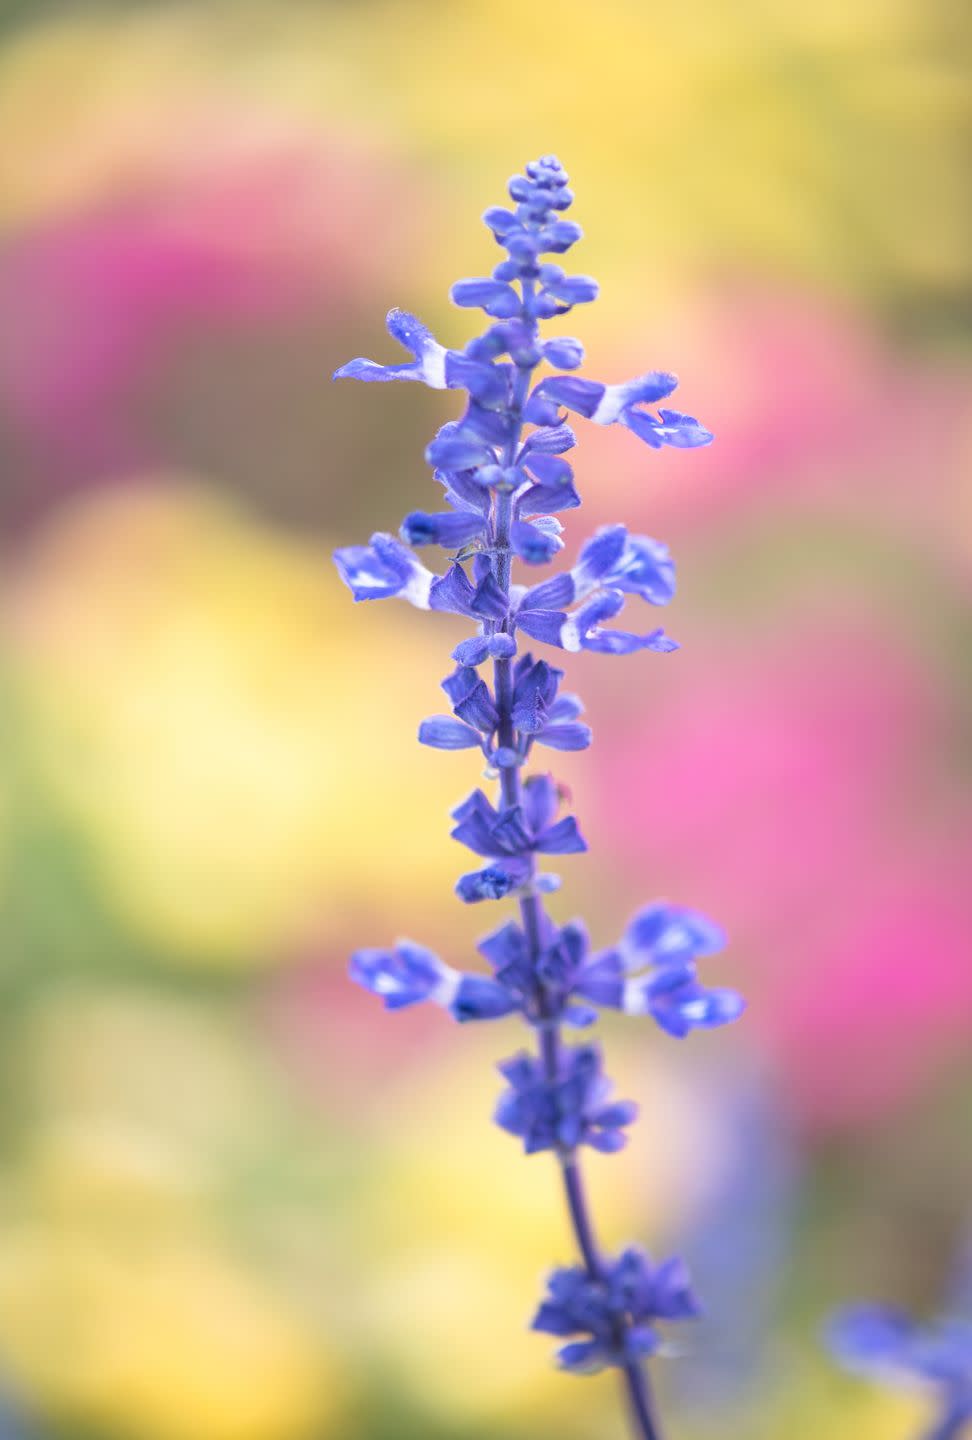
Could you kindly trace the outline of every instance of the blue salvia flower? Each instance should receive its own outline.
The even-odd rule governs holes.
[[[489,973],[459,970],[411,940],[354,954],[350,975],[392,1009],[431,1002],[463,1022],[517,1016],[534,1030],[537,1047],[499,1065],[507,1084],[494,1118],[532,1153],[547,1149],[557,1156],[582,1266],[556,1271],[534,1327],[562,1336],[584,1335],[561,1350],[561,1364],[577,1372],[615,1365],[624,1376],[635,1431],[644,1440],[660,1436],[642,1360],[658,1347],[654,1322],[689,1318],[698,1312],[685,1269],[676,1258],[657,1268],[635,1249],[610,1259],[596,1243],[578,1166],[579,1147],[618,1151],[637,1112],[633,1102],[613,1099],[597,1046],[564,1044],[562,1026],[589,1027],[603,1007],[650,1019],[672,1037],[734,1021],[744,1006],[735,991],[706,987],[697,966],[725,944],[720,929],[696,911],[660,901],[641,909],[613,948],[594,952],[579,920],[558,927],[544,909],[543,896],[559,886],[557,876],[540,868],[543,857],[587,850],[576,818],[562,810],[566,795],[543,768],[527,775],[535,744],[553,752],[585,749],[592,738],[579,697],[562,689],[556,652],[668,653],[678,646],[659,626],[613,624],[628,603],[661,607],[675,595],[675,566],[664,543],[616,524],[602,527],[584,543],[573,566],[536,581],[535,568],[553,562],[563,547],[561,515],[582,503],[568,455],[577,443],[567,412],[600,425],[621,424],[652,448],[706,446],[713,436],[693,417],[657,405],[676,389],[675,376],[656,370],[616,385],[579,377],[584,351],[578,339],[541,335],[541,325],[597,298],[597,282],[544,257],[566,255],[582,234],[564,215],[573,199],[560,161],[548,154],[508,184],[512,206],[488,209],[483,219],[506,254],[488,276],[459,281],[451,291],[457,306],[485,311],[491,322],[461,350],[444,347],[419,320],[397,309],[388,315],[388,330],[412,358],[390,365],[359,357],[335,376],[380,382],[407,380],[465,395],[464,413],[442,425],[425,452],[445,508],[413,511],[402,520],[397,537],[385,531],[335,552],[336,566],[356,600],[400,598],[417,608],[465,616],[472,630],[452,651],[454,667],[441,683],[450,710],[424,719],[417,738],[435,749],[480,751],[499,788],[493,799],[478,788],[454,810],[452,836],[482,862],[458,878],[455,893],[467,905],[514,898],[520,911],[478,942]],[[427,565],[415,552],[435,547],[446,552],[445,563]],[[524,565],[523,584],[512,581],[513,562]],[[535,380],[541,365],[555,371]]]

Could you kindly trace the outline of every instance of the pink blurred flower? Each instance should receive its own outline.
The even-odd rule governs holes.
[[[0,304],[6,319],[0,339],[0,406],[13,441],[15,482],[31,509],[49,492],[166,462],[153,446],[145,420],[144,388],[191,346],[200,329],[285,325],[315,311],[332,322],[384,267],[401,261],[403,237],[383,223],[391,181],[377,162],[338,142],[325,148],[298,134],[257,146],[220,145],[208,134],[206,146],[159,164],[131,194],[88,211],[64,214],[9,239],[0,254]]]
[[[853,1123],[904,1098],[972,1032],[972,972],[966,959],[972,897],[962,879],[959,840],[972,834],[972,806],[953,792],[949,776],[950,714],[936,674],[875,621],[855,618],[851,606],[842,621],[790,620],[785,634],[703,655],[693,645],[691,667],[653,689],[651,712],[619,728],[606,705],[592,756],[600,764],[601,836],[630,882],[650,875],[650,890],[693,902],[726,922],[732,938],[731,981],[751,995],[750,1025],[774,1054],[789,1091],[804,1118],[819,1124]]]
[[[645,453],[609,432],[591,430],[590,447],[601,449],[601,466],[586,466],[599,480],[587,489],[599,519],[615,519],[616,497],[623,492],[626,516],[640,494],[645,528],[677,543],[730,523],[734,529],[760,518],[775,507],[826,503],[830,512],[871,513],[874,520],[906,526],[913,543],[919,539],[938,545],[943,558],[968,563],[957,547],[954,518],[959,508],[970,403],[970,374],[967,366],[894,345],[863,315],[826,295],[742,285],[713,294],[696,308],[650,319],[639,354],[619,355],[612,370],[622,375],[650,364],[682,371],[681,405],[704,416],[717,438],[714,445],[689,457]]]

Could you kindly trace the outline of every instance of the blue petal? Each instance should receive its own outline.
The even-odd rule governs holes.
[[[654,448],[668,445],[678,448],[694,448],[710,444],[714,436],[695,419],[670,410],[659,410],[660,420],[647,412],[632,408],[624,411],[619,418],[621,422]]]
[[[416,317],[408,312],[396,307],[389,311],[386,317],[386,328],[389,334],[419,359],[433,346],[440,349],[430,329]]]
[[[565,337],[545,342],[542,348],[544,357],[547,362],[557,368],[571,370],[576,368],[583,363],[584,351],[582,343],[578,340],[572,338]]]
[[[462,470],[493,462],[495,457],[492,451],[484,444],[476,440],[453,434],[432,441],[426,449],[425,454],[427,462],[434,467],[449,470]]]
[[[561,1305],[546,1300],[540,1306],[531,1323],[531,1329],[541,1333],[551,1334],[557,1336],[566,1336],[576,1333],[577,1326],[569,1312]]]
[[[511,318],[521,313],[522,305],[521,298],[510,285],[487,278],[478,278],[456,282],[451,289],[451,297],[457,305],[465,307],[479,307],[497,318]]]
[[[516,654],[516,642],[512,636],[504,632],[497,632],[488,640],[489,655],[494,658],[510,658]]]
[[[478,747],[482,742],[481,736],[473,729],[460,721],[447,716],[434,716],[421,721],[418,733],[419,743],[435,748],[447,750],[455,750]]]
[[[592,302],[597,298],[599,291],[598,282],[589,276],[565,276],[546,283],[544,287],[547,293],[566,304],[571,306],[580,303]]]
[[[590,727],[582,723],[565,723],[563,724],[547,724],[536,737],[538,743],[562,751],[576,751],[588,748],[592,740],[592,732]]]
[[[484,681],[478,680],[465,697],[454,706],[455,713],[462,720],[487,736],[492,734],[498,723],[498,714],[489,690]]]
[[[653,605],[667,604],[675,594],[675,568],[666,546],[646,536],[629,536],[622,553],[607,578],[607,582],[627,593],[635,593]]]
[[[355,600],[387,598],[400,594],[405,582],[400,570],[382,563],[371,547],[358,545],[340,548],[334,552],[334,560],[342,579],[352,592]]]
[[[489,643],[486,636],[475,636],[460,642],[452,652],[452,657],[461,667],[472,667],[478,665],[489,656]]]
[[[600,1005],[618,1009],[623,1007],[625,985],[624,966],[621,956],[615,951],[608,951],[593,958],[578,975],[574,985],[574,993],[582,995]]]
[[[583,545],[571,573],[574,579],[577,594],[582,595],[604,577],[609,575],[622,559],[628,536],[627,528],[621,524],[601,526]]]
[[[524,453],[560,455],[577,445],[576,436],[571,426],[565,423],[560,423],[554,426],[541,428],[530,435],[524,444]]]
[[[642,636],[629,632],[617,630],[602,630],[595,627],[582,637],[582,648],[594,652],[607,654],[626,655],[647,649],[659,653],[669,653],[678,649],[678,643],[666,636],[661,628]]]
[[[625,603],[625,595],[614,587],[600,590],[576,610],[570,617],[573,627],[581,638],[604,620],[612,618],[621,611]]]
[[[512,921],[508,921],[496,930],[481,938],[477,943],[477,950],[495,969],[499,970],[522,961],[527,952],[526,942],[524,932]]]
[[[523,789],[523,805],[529,827],[534,834],[544,831],[557,813],[560,797],[556,783],[549,774],[532,775],[525,783]]]
[[[659,433],[665,444],[681,448],[692,448],[708,445],[714,438],[713,434],[693,417],[673,410],[659,409],[659,415],[663,423]]]
[[[485,858],[493,858],[503,854],[505,847],[496,840],[493,830],[495,821],[491,822],[481,815],[474,814],[461,819],[450,832],[450,837]]]
[[[348,362],[333,372],[333,379],[349,378],[367,382],[376,382],[381,383],[399,380],[423,382],[425,378],[420,365],[413,362],[391,365],[383,365],[363,357],[358,357]]]
[[[525,823],[522,805],[513,805],[504,810],[493,828],[493,834],[498,846],[494,853],[521,854],[530,848],[532,837]]]
[[[581,238],[583,233],[580,226],[570,221],[558,220],[545,225],[540,234],[543,250],[562,254]],[[554,362],[560,364],[564,362]]]
[[[511,542],[514,552],[528,564],[547,564],[557,552],[563,548],[563,541],[556,535],[520,519],[511,525]]]
[[[498,405],[506,399],[508,388],[506,368],[475,360],[457,352],[449,351],[445,355],[444,370],[447,388],[464,388],[481,404],[486,405]]]
[[[545,722],[547,707],[556,694],[557,679],[562,672],[552,670],[543,660],[527,666],[515,683],[513,696],[512,717],[514,727],[524,733],[534,733],[542,729]]]
[[[659,1265],[655,1273],[653,1288],[653,1311],[659,1318],[671,1320],[692,1319],[702,1316],[702,1307],[692,1288],[691,1278],[687,1267],[680,1257],[674,1256]]]
[[[468,471],[449,471],[436,469],[434,477],[444,488],[444,499],[455,509],[485,516],[489,513],[491,499],[488,490],[482,482],[481,478],[486,467]]]
[[[591,1118],[593,1123],[604,1129],[613,1130],[632,1124],[636,1119],[639,1112],[636,1102],[623,1100],[613,1102],[599,1110]]]
[[[568,484],[573,481],[574,473],[570,464],[558,455],[553,455],[532,449],[522,456],[524,467],[538,480],[547,485]]]
[[[536,484],[521,495],[519,502],[519,511],[522,517],[550,514],[579,507],[581,503],[580,497],[573,485],[567,480],[548,484]]]
[[[513,212],[501,207],[490,207],[482,216],[483,221],[494,234],[502,238],[510,232],[520,228],[519,222]]]
[[[486,523],[485,517],[481,514],[445,512],[431,513],[416,511],[406,516],[401,525],[400,533],[403,540],[412,545],[438,545],[452,549],[459,548],[482,534]]]
[[[504,987],[488,977],[467,974],[462,977],[454,1000],[450,1008],[452,1014],[458,1021],[486,1020],[503,1017],[519,1008],[517,1002]]]
[[[599,1340],[573,1342],[560,1348],[556,1354],[561,1368],[583,1374],[593,1373],[602,1368],[607,1359],[602,1344]]]
[[[560,723],[573,720],[584,712],[584,706],[579,696],[568,692],[560,693],[550,708],[548,718],[550,723]]]
[[[470,603],[471,614],[497,620],[506,619],[510,601],[493,574],[489,573],[482,579],[477,587]]]
[[[695,981],[688,981],[681,985],[668,987],[664,982],[668,970],[662,970],[657,976],[642,982],[629,982],[627,990],[636,992],[640,988],[643,996],[642,1005],[661,1028],[677,1038],[683,1038],[694,1028],[712,1028],[735,1021],[743,1012],[746,1004],[736,992],[729,990],[706,989]]]
[[[446,350],[434,338],[428,328],[414,316],[394,308],[386,317],[386,327],[391,335],[413,354],[416,359],[412,363],[384,366],[363,358],[353,360],[336,371],[333,378],[353,378],[366,381],[385,382],[395,380],[408,380],[421,381],[435,388],[444,389],[447,383],[445,369]]]
[[[727,942],[724,930],[702,913],[684,906],[657,901],[639,910],[629,923],[624,936],[625,947],[643,964],[665,965],[689,961],[720,952]]]
[[[430,608],[434,610],[458,613],[471,616],[475,613],[471,609],[475,593],[461,565],[456,562],[451,565],[445,576],[436,578],[431,582],[429,601]]]
[[[578,829],[576,820],[572,815],[563,818],[543,833],[535,843],[535,848],[542,853],[560,854],[581,853],[587,850],[587,844]]]
[[[553,428],[557,426],[559,421],[559,406],[553,399],[541,393],[538,386],[532,393],[523,409],[523,420],[527,423],[543,427]]]
[[[536,392],[588,418],[594,414],[605,393],[606,388],[601,382],[595,382],[572,376],[554,376],[541,381]]]
[[[894,1307],[879,1305],[862,1305],[848,1308],[835,1315],[828,1328],[828,1339],[833,1352],[849,1368],[865,1373],[874,1374],[905,1366],[918,1329],[908,1315]]]
[[[659,1336],[647,1325],[629,1327],[625,1332],[624,1347],[624,1354],[627,1359],[638,1362],[658,1352],[661,1342]]]
[[[455,671],[448,675],[440,682],[442,688],[454,705],[465,699],[479,682],[479,678],[474,668],[470,666],[459,664]]]
[[[463,875],[457,883],[455,889],[458,896],[466,903],[474,903],[491,899],[501,899],[524,882],[529,875],[529,864],[510,859],[502,864],[493,864],[479,871]]]
[[[531,610],[519,610],[516,616],[516,625],[535,639],[562,648],[562,630],[567,617],[563,611]]]
[[[641,403],[652,403],[668,395],[677,388],[678,381],[676,376],[668,372],[652,371],[620,384],[607,386],[598,409],[591,417],[595,422],[604,425],[613,423],[619,420],[624,424],[626,415],[633,412],[633,407]]]
[[[565,572],[529,588],[523,596],[521,603],[524,610],[528,611],[541,610],[560,610],[573,602],[576,597],[576,589],[573,572]]]
[[[357,601],[387,598],[399,596],[422,608],[429,608],[433,577],[409,549],[389,535],[376,532],[368,546],[343,547],[334,552],[334,560],[341,576]]]
[[[399,1009],[433,998],[436,991],[449,974],[449,970],[433,952],[407,941],[399,941],[393,950],[361,949],[352,956],[349,967],[350,977],[361,986],[383,999],[386,1009]]]

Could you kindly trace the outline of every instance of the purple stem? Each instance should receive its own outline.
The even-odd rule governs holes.
[[[576,1149],[572,1149],[561,1157],[564,1187],[572,1228],[587,1271],[594,1280],[602,1277],[603,1269],[585,1197]],[[622,1367],[635,1435],[641,1440],[662,1440],[653,1416],[648,1378],[642,1365],[633,1362]],[[495,575],[500,588],[509,595],[511,565],[510,532],[514,507],[510,494],[497,494],[491,537],[495,555]],[[509,658],[494,660],[494,693],[498,715],[497,744],[515,749],[517,737],[512,720],[512,662]],[[536,891],[529,891],[520,898],[520,912],[532,962],[538,961],[542,946],[542,899]],[[539,1028],[541,1056],[547,1079],[557,1079],[560,1047],[559,1027],[554,1021]],[[505,766],[500,772],[501,797],[505,807],[518,805],[521,800],[520,769]],[[520,366],[517,370],[513,399],[513,410],[519,416],[527,397],[534,367]],[[522,426],[517,424],[504,451],[503,465],[514,464]],[[528,301],[533,291],[533,281],[523,280],[524,301]],[[509,631],[512,625],[509,615],[496,628]]]

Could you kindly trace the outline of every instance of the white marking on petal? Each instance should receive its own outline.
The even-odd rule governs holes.
[[[576,620],[568,615],[561,627],[560,634],[561,644],[565,651],[572,652],[579,652],[582,648],[581,633]]]
[[[571,568],[570,574],[573,581],[574,589],[574,601],[584,599],[598,585],[598,580],[589,576],[585,564],[579,564]]]
[[[643,982],[638,980],[629,980],[624,983],[622,993],[622,1009],[629,1014],[643,1014],[648,1013],[647,992]]]
[[[631,942],[627,935],[624,935],[614,948],[620,956],[625,971],[635,971],[644,968],[646,961],[643,952]]]
[[[590,417],[593,422],[602,425],[608,425],[615,422],[623,409],[627,385],[607,385],[598,406]]]
[[[447,1009],[452,1005],[457,995],[462,978],[462,973],[442,962],[440,977],[429,997],[433,1002]]]
[[[430,340],[422,352],[420,361],[423,377],[428,385],[432,388],[443,389],[447,388],[446,375],[446,364],[447,348],[435,341]]]
[[[432,581],[435,577],[431,571],[416,561],[411,577],[400,593],[401,598],[406,600],[417,608],[425,610],[430,609],[430,597]]]

